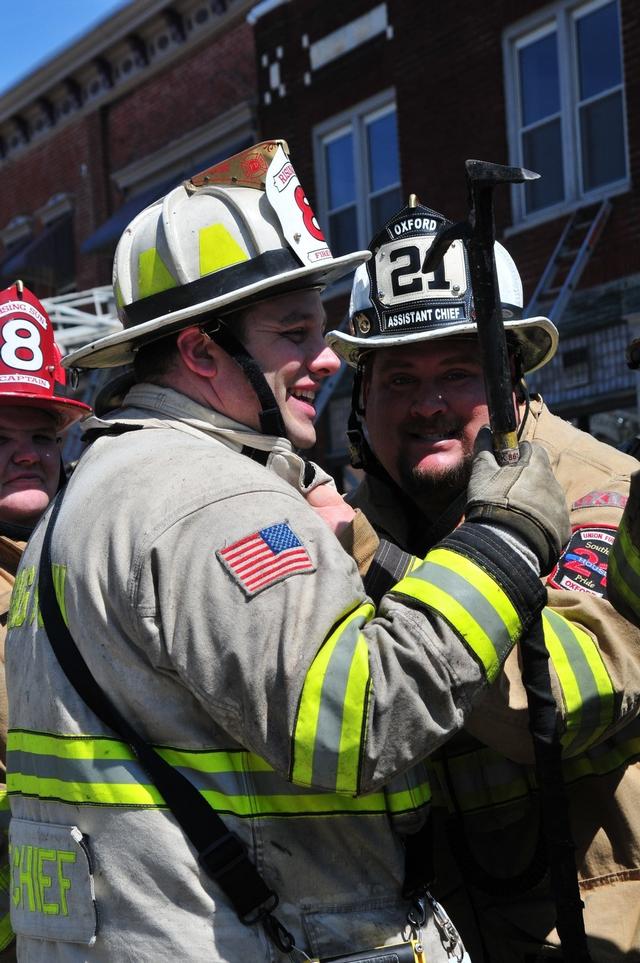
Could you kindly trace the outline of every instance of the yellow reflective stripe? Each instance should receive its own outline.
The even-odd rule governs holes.
[[[0,951],[6,949],[13,940],[15,935],[11,927],[10,914],[8,913],[0,918]]]
[[[429,760],[428,766],[436,805],[445,806],[452,811],[459,810],[466,813],[488,811],[495,807],[515,802],[531,794],[537,787],[534,768],[513,762],[490,748],[481,748],[447,759],[446,766],[439,760]],[[615,771],[624,769],[640,757],[640,719],[635,719],[626,729],[581,755],[563,760],[563,772],[565,784],[570,785],[584,778],[605,776]]]
[[[245,751],[188,750],[171,747],[156,747],[162,757],[182,771],[215,810],[241,817],[353,814],[383,814],[415,810],[428,801],[428,784],[420,785],[416,775],[416,787],[408,787],[406,779],[397,780],[398,791],[389,787],[372,794],[355,797],[339,795],[332,792],[310,791],[294,786],[276,773],[272,766],[258,756]],[[12,729],[7,736],[11,769],[8,776],[10,794],[58,800],[69,804],[137,808],[165,808],[162,796],[149,781],[126,744],[104,737],[67,737]],[[117,777],[122,773],[128,781]]]
[[[7,792],[6,788],[2,788],[4,789],[0,789],[0,811],[6,811],[10,809],[9,801]]]
[[[385,786],[385,791],[388,811],[395,814],[415,811],[430,803],[432,796],[431,787],[426,774],[422,780],[414,785],[409,785],[407,779],[413,770],[411,770],[403,776],[394,778],[391,782]]]
[[[10,881],[11,875],[8,861],[3,863],[0,869],[0,951],[6,948],[12,940],[14,936],[10,921],[9,908],[10,910]],[[5,851],[5,860],[9,858]]]
[[[15,580],[11,596],[10,601],[7,623],[7,628],[10,629],[22,626],[26,620],[31,596],[31,588],[33,584],[35,576],[35,566],[29,566],[18,571]]]
[[[499,672],[503,657],[519,634],[522,626],[517,612],[506,593],[490,575],[469,559],[451,550],[441,548],[429,552],[424,562],[395,586],[390,592],[404,595],[418,600],[446,619],[472,650],[483,665],[488,680],[492,681]]]
[[[303,786],[317,785],[335,792],[357,793],[361,747],[368,714],[370,675],[366,642],[360,636],[359,629],[376,614],[372,603],[364,603],[343,619],[321,647],[308,670],[302,690],[294,734],[291,781]]]
[[[151,248],[139,254],[138,265],[138,298],[141,299],[177,286],[177,281],[173,278],[156,248]]]
[[[64,621],[68,626],[65,595],[66,571],[66,566],[58,563],[52,563],[51,568],[55,594]]]
[[[563,766],[565,781],[569,783],[588,776],[603,776],[625,767],[640,757],[640,736],[632,736],[627,739],[621,739],[613,744],[605,743],[586,754],[582,756],[565,760]]]
[[[363,732],[366,725],[366,710],[369,699],[370,678],[368,646],[364,637],[359,635],[348,676],[345,698],[345,708],[340,739],[336,788],[336,792],[357,792],[357,777],[360,767]]]
[[[440,760],[429,760],[429,767],[434,783],[434,794],[440,806],[447,806],[451,812],[458,808],[466,813],[492,809],[528,795],[535,786],[533,769],[514,763],[491,750],[479,750],[465,755],[447,759],[447,771]]]
[[[567,732],[562,737],[563,746],[572,740],[572,734],[569,730],[579,726],[582,713],[582,705],[579,686],[572,670],[570,661],[548,618],[546,611],[543,611],[543,624],[545,644],[561,685],[565,704]]]
[[[15,729],[10,729],[7,738],[7,751],[24,751],[33,754],[52,755],[60,758],[79,759],[98,759],[102,760],[117,759],[135,760],[135,756],[127,744],[107,737],[60,736]]]
[[[572,754],[583,751],[598,740],[607,727],[612,723],[614,711],[614,688],[597,644],[588,632],[551,609],[547,608],[543,613],[543,621],[545,640],[562,689],[565,703],[565,722],[566,730],[562,738],[563,747]]]
[[[640,553],[637,546],[633,542],[627,526],[627,521],[624,515],[623,520],[617,532],[617,536],[610,555],[607,579],[610,595],[613,599],[616,592],[628,606],[632,613],[637,617],[640,613]]]
[[[118,784],[114,783],[78,782],[49,777],[45,778],[37,776],[24,774],[18,771],[12,771],[7,774],[9,793],[58,800],[69,803],[94,805],[158,807],[164,805],[161,793],[152,785],[143,785],[139,783]]]
[[[199,264],[201,277],[237,263],[248,260],[248,253],[238,243],[223,224],[218,223],[199,229]]]
[[[124,306],[124,298],[119,280],[118,280],[114,286],[114,292],[115,302],[118,309]]]

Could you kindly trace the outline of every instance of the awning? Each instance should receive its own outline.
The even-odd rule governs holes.
[[[3,262],[0,263],[0,279],[4,280],[7,276],[7,272],[5,270],[5,265],[9,263],[25,250],[33,241],[33,236],[31,234],[14,243],[9,249]]]
[[[170,178],[157,183],[130,198],[90,236],[82,243],[80,250],[82,254],[89,254],[114,247],[127,226],[137,214],[171,189],[194,174],[194,170],[190,167],[176,173]],[[198,165],[198,170],[204,170],[251,145],[251,140],[244,138],[240,142],[226,147],[222,152],[218,152]]]
[[[57,290],[73,282],[75,278],[75,244],[72,214],[67,214],[47,225],[39,234],[23,247],[4,261],[0,269],[3,279],[11,282],[19,277],[37,290]]]

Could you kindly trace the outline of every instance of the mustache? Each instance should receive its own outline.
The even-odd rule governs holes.
[[[425,418],[419,415],[411,415],[402,421],[400,425],[400,429],[405,432],[409,432],[440,435],[450,435],[461,436],[464,426],[462,422],[448,418],[439,417],[431,418]]]

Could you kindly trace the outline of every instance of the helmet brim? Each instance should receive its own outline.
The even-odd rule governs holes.
[[[325,338],[328,344],[349,366],[356,367],[360,357],[372,350],[415,343],[439,340],[477,333],[477,323],[469,321],[461,324],[436,327],[432,329],[394,335],[385,334],[372,336],[367,338],[359,337],[337,330],[330,331]],[[535,318],[504,320],[504,329],[515,334],[521,348],[523,364],[525,373],[530,373],[540,368],[552,359],[557,349],[559,335],[556,327],[550,319],[540,316]]]
[[[108,368],[132,363],[137,350],[146,343],[169,335],[195,323],[200,316],[226,308],[240,309],[254,302],[299,290],[317,287],[322,288],[348,274],[371,257],[370,251],[360,251],[332,259],[329,264],[306,266],[247,285],[219,296],[164,315],[104,337],[68,354],[62,361],[63,367],[98,368]]]
[[[53,413],[58,421],[58,427],[61,431],[92,414],[91,407],[82,402],[73,399],[45,398],[41,395],[31,395],[24,392],[11,392],[3,391],[0,395],[0,405],[15,407],[28,407]]]

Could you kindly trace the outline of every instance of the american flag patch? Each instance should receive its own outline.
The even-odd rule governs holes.
[[[217,552],[219,558],[248,595],[252,596],[278,581],[295,574],[315,570],[308,552],[286,522],[281,522],[246,536]]]

